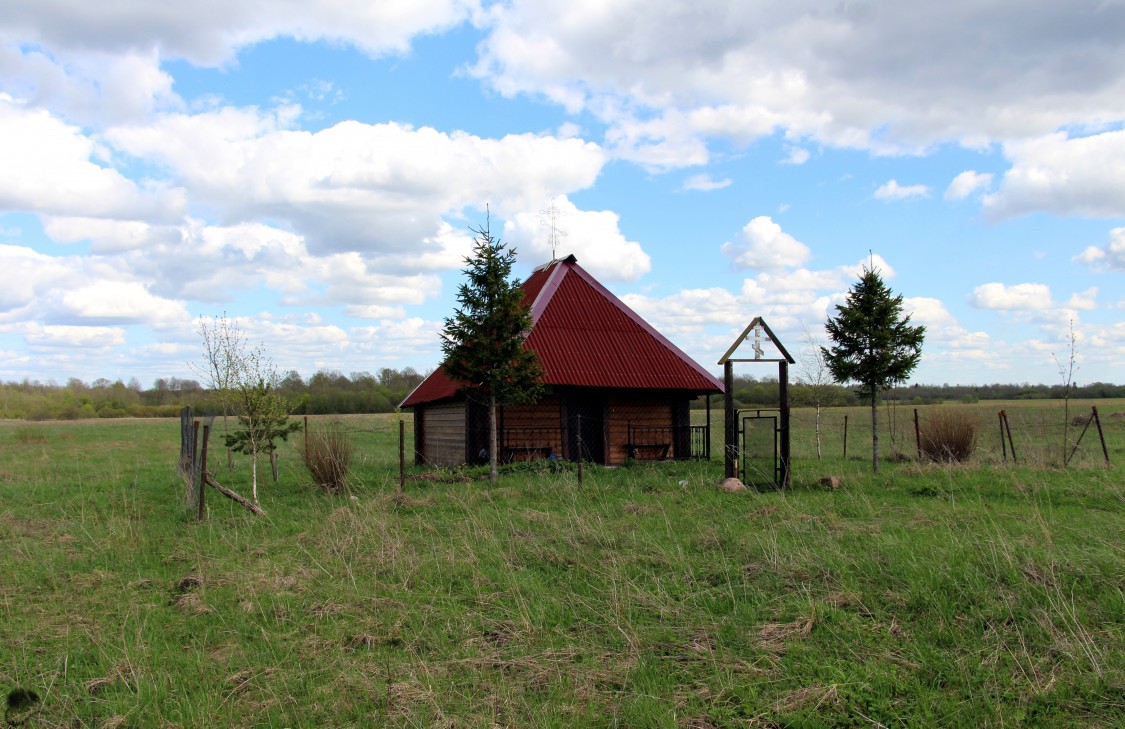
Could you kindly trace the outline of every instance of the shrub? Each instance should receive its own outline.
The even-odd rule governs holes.
[[[298,446],[302,461],[317,486],[326,492],[334,494],[341,492],[346,486],[350,466],[350,462],[354,449],[347,431],[338,423],[331,423],[326,426],[314,428],[310,427],[305,434],[304,447]]]
[[[919,434],[921,455],[933,461],[942,462],[964,462],[970,458],[976,447],[978,431],[977,423],[970,413],[951,409],[936,410],[928,416],[921,425]]]

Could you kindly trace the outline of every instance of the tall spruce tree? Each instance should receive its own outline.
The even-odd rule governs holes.
[[[541,392],[543,371],[536,352],[522,346],[532,324],[529,308],[524,304],[519,280],[509,280],[517,252],[491,236],[487,222],[482,229],[472,229],[476,236],[472,255],[464,258],[466,281],[459,286],[457,297],[459,305],[452,317],[446,319],[442,334],[443,366],[450,378],[464,384],[469,397],[486,394],[489,413],[489,446],[490,480],[495,483],[497,476],[497,405],[535,400]]]
[[[875,269],[867,267],[849,292],[845,304],[836,306],[837,316],[826,321],[826,329],[833,344],[831,348],[820,348],[833,378],[839,383],[856,382],[861,386],[857,394],[870,400],[872,428],[872,464],[874,472],[878,472],[879,449],[877,400],[880,392],[907,378],[920,360],[925,326],[910,326],[910,316],[902,316],[902,296],[893,296]]]

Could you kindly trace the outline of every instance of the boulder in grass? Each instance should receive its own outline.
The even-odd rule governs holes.
[[[826,487],[831,490],[837,490],[842,484],[842,479],[837,476],[827,476],[819,479],[818,483],[821,485]]]
[[[747,490],[747,487],[737,478],[728,478],[719,484],[720,491],[721,490],[728,493],[734,493]]]

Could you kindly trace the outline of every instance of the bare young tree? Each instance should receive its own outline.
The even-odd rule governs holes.
[[[257,486],[258,456],[264,452],[272,456],[277,439],[285,440],[300,425],[288,422],[290,408],[287,402],[276,394],[276,386],[280,378],[262,343],[250,348],[240,326],[224,314],[211,320],[201,318],[196,325],[203,342],[205,362],[202,366],[193,364],[192,368],[202,377],[221,402],[224,419],[224,440],[228,450],[228,463],[233,464],[233,451],[243,452],[251,456],[252,496],[255,506],[259,503]],[[232,433],[226,427],[227,414],[233,413],[238,417],[239,429]]]
[[[818,460],[822,459],[821,433],[820,425],[822,406],[828,398],[834,383],[832,375],[824,356],[822,348],[807,325],[802,324],[803,332],[803,340],[806,346],[798,361],[798,383],[804,386],[815,408],[815,441]]]
[[[287,440],[289,435],[300,428],[299,423],[289,421],[290,405],[276,393],[275,386],[281,379],[262,344],[250,349],[243,349],[234,354],[233,377],[230,388],[231,398],[240,428],[224,437],[227,448],[251,456],[252,499],[255,505],[259,505],[258,490],[258,456],[265,452],[273,462],[277,440]]]
[[[206,387],[216,395],[222,407],[224,437],[229,435],[228,418],[232,403],[233,394],[232,389],[239,365],[238,361],[246,346],[246,337],[236,321],[229,319],[225,312],[220,316],[209,319],[201,317],[197,321],[196,329],[203,343],[205,361],[202,365],[190,362],[190,367],[203,381]],[[232,450],[228,447],[228,469],[234,469]]]
[[[1057,355],[1051,354],[1058,369],[1063,388],[1064,411],[1063,428],[1062,459],[1063,466],[1067,466],[1069,443],[1069,428],[1070,424],[1069,407],[1069,398],[1074,385],[1074,375],[1078,368],[1077,363],[1077,340],[1074,325],[1074,320],[1072,317],[1069,321],[1069,332],[1065,341],[1068,346],[1068,355],[1065,360],[1060,360]]]

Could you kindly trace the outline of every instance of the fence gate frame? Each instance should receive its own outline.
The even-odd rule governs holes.
[[[750,408],[738,411],[739,435],[741,445],[739,465],[741,469],[740,479],[747,486],[776,486],[783,482],[779,459],[780,409],[776,408]],[[748,441],[748,432],[751,421],[769,421],[771,467],[769,471],[769,480],[752,479],[751,476],[761,476],[766,472],[759,469],[754,472],[750,470],[750,457],[751,445]]]
[[[724,470],[726,478],[738,478],[740,469],[739,464],[740,458],[739,435],[740,431],[739,414],[734,405],[733,390],[734,380],[733,363],[777,363],[778,369],[780,423],[776,434],[780,465],[775,470],[778,487],[787,488],[790,484],[790,411],[788,393],[788,369],[795,361],[762,317],[755,317],[717,363],[724,366],[725,425],[724,430]],[[754,358],[733,358],[736,351],[751,334]],[[767,341],[775,347],[782,357],[766,357],[762,344]]]

